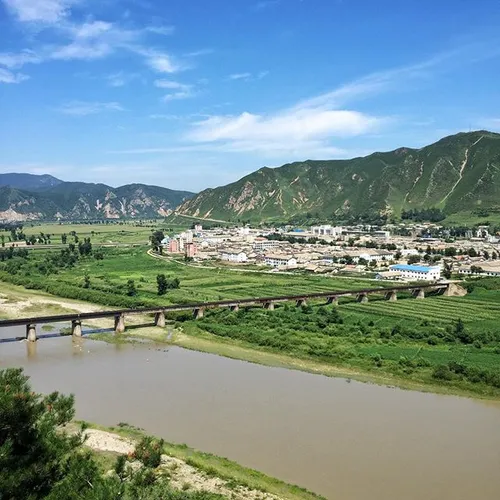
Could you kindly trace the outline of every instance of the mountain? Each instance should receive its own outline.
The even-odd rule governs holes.
[[[41,191],[35,191],[8,186],[0,186],[0,220],[11,221],[17,221],[51,219],[109,219],[132,218],[150,218],[167,216],[180,204],[193,195],[193,193],[140,184],[132,184],[115,188],[102,184],[94,184],[62,181],[56,185]]]
[[[446,137],[431,145],[418,149],[400,148],[390,152],[377,152],[368,156],[345,160],[315,161],[310,160],[288,164],[278,168],[263,168],[231,184],[213,189],[207,189],[182,204],[178,209],[179,213],[205,218],[225,219],[244,218],[255,220],[274,218],[288,219],[294,216],[314,212],[326,217],[344,217],[368,215],[400,215],[402,210],[432,208],[438,208],[448,214],[480,208],[500,209],[500,134],[483,131],[475,131]]]
[[[64,182],[48,174],[38,175],[23,173],[6,173],[4,174],[0,174],[0,186],[8,186],[19,189],[27,190],[33,192],[43,191],[52,188]]]

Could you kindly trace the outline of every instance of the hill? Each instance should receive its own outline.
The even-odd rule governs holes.
[[[64,182],[48,174],[39,175],[23,173],[6,173],[4,174],[0,174],[0,186],[9,186],[13,188],[22,189],[34,192],[47,190]]]
[[[55,185],[45,189],[32,190],[0,185],[0,220],[9,221],[41,220],[46,219],[109,219],[132,218],[150,218],[167,216],[177,206],[193,195],[193,193],[140,184],[132,184],[115,188],[102,184],[95,184],[60,181]]]
[[[263,168],[231,184],[213,189],[207,189],[182,204],[178,209],[179,213],[203,218],[264,220],[273,218],[286,219],[312,212],[319,213],[322,217],[345,218],[364,216],[400,216],[403,210],[433,208],[438,208],[448,215],[466,210],[488,209],[500,211],[500,135],[483,130],[446,137],[431,145],[418,149],[400,148],[390,152],[377,152],[368,156],[345,160],[315,161],[310,160],[288,164],[278,168]]]

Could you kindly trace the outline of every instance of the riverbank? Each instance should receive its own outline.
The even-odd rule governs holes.
[[[92,334],[92,338],[114,343],[128,342],[132,343],[146,340],[171,345],[175,345],[189,349],[223,356],[268,366],[272,366],[298,370],[333,377],[337,377],[386,386],[418,391],[500,401],[499,392],[482,393],[455,385],[419,380],[408,375],[400,376],[385,372],[375,372],[364,367],[346,363],[325,363],[311,358],[291,356],[285,353],[278,353],[268,348],[260,347],[240,340],[214,335],[202,329],[192,322],[187,322],[174,328],[174,324],[170,322],[164,330],[151,326],[152,318],[147,315],[133,315],[127,321],[128,330],[122,336],[115,336],[111,333]],[[109,309],[102,306],[81,301],[60,298],[40,291],[29,290],[10,284],[2,283],[0,294],[0,317],[5,319],[23,316],[55,314],[77,312],[88,312]],[[100,319],[85,322],[85,326],[98,329],[113,328],[112,320]]]
[[[288,484],[254,470],[246,468],[230,460],[195,450],[185,445],[178,445],[170,443],[164,443],[160,472],[169,476],[169,485],[178,490],[193,492],[206,492],[218,494],[228,498],[242,500],[316,500],[324,498],[297,486]],[[130,455],[134,450],[136,444],[144,434],[141,430],[127,424],[123,423],[116,427],[108,428],[90,424],[85,432],[86,436],[85,446],[91,449],[98,459],[104,471],[112,470],[117,457],[121,455]]]

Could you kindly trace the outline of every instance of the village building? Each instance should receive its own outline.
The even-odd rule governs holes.
[[[401,273],[401,278],[411,280],[421,281],[419,280],[434,281],[441,279],[441,267],[437,266],[424,266],[416,265],[400,264],[390,265],[390,271],[395,271]]]

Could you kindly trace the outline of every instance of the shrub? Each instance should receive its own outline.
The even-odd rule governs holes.
[[[161,462],[161,456],[163,448],[164,442],[163,440],[158,440],[154,438],[149,436],[144,436],[141,440],[137,445],[135,450],[133,454],[133,457],[143,463],[144,466],[148,468],[155,468],[159,466]]]

